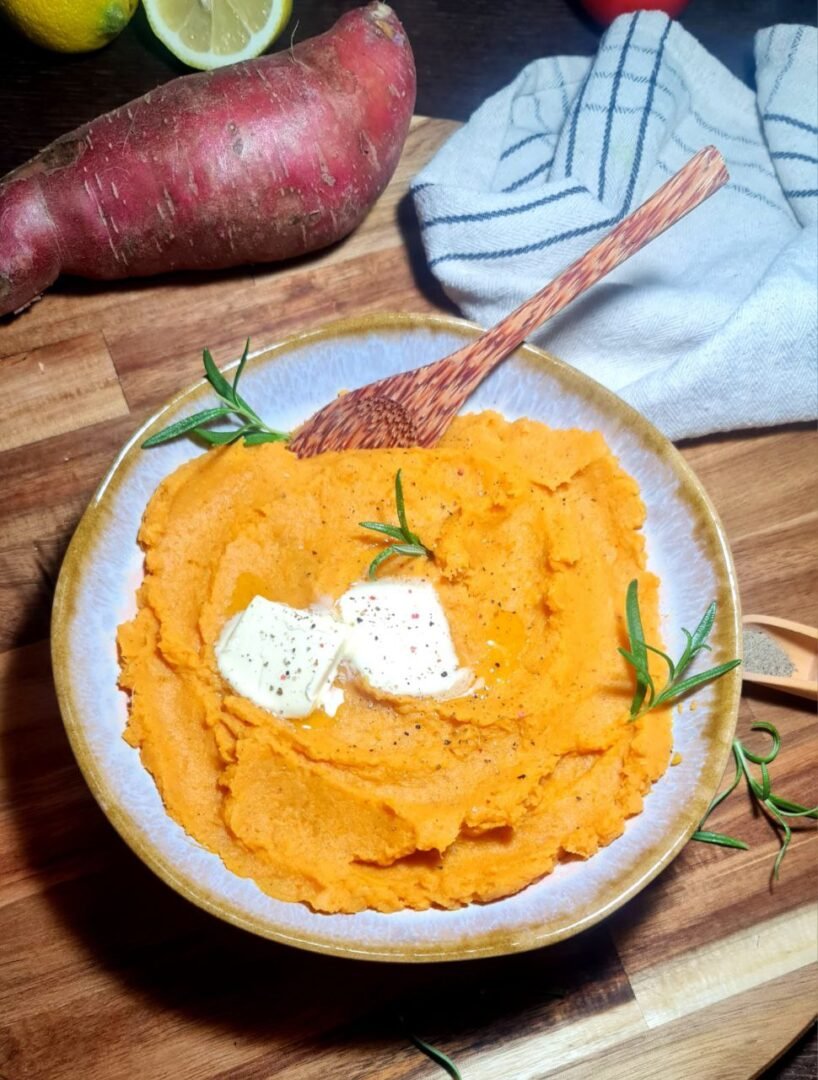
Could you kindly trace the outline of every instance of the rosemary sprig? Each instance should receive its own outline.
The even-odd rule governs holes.
[[[403,1015],[399,1013],[397,1017],[397,1021],[406,1037],[415,1047],[437,1064],[454,1080],[462,1080],[462,1075],[456,1064],[444,1053],[437,1048],[423,1040],[411,1031]]]
[[[395,475],[395,498],[399,527],[378,522],[360,522],[359,526],[385,535],[400,542],[388,545],[375,556],[369,566],[368,577],[374,579],[381,564],[388,559],[397,555],[417,557],[431,556],[431,551],[425,546],[417,535],[409,529],[405,508],[401,476],[400,468]]]
[[[638,597],[638,582],[634,580],[629,583],[626,598],[626,617],[630,646],[629,651],[622,648],[618,650],[636,672],[636,686],[630,709],[630,721],[636,720],[652,709],[674,701],[696,687],[717,678],[731,670],[742,662],[738,659],[732,660],[691,676],[683,677],[689,666],[702,650],[710,651],[706,641],[714,623],[716,612],[715,601],[710,605],[693,633],[683,628],[686,644],[681,657],[675,663],[665,652],[645,642]],[[661,656],[667,665],[669,674],[665,686],[658,692],[649,669],[648,652]]]
[[[203,350],[203,359],[206,379],[224,404],[206,409],[172,424],[146,439],[142,444],[143,448],[149,448],[166,442],[185,434],[193,435],[212,445],[227,445],[243,437],[246,446],[269,442],[286,441],[290,435],[272,429],[264,423],[258,415],[238,392],[238,383],[247,361],[250,343],[248,338],[231,385],[217,367],[209,350]],[[238,417],[242,422],[240,426],[228,429],[214,430],[209,426],[213,421],[229,416]]]
[[[421,1039],[412,1032],[407,1031],[407,1036],[414,1046],[442,1068],[453,1080],[462,1080],[462,1075],[458,1067],[447,1055],[435,1047]]]
[[[754,753],[737,738],[733,740],[732,749],[736,766],[734,777],[729,786],[712,800],[698,830],[693,835],[693,839],[733,848],[747,849],[748,845],[744,841],[722,834],[703,831],[702,827],[714,809],[735,790],[743,776],[746,780],[752,797],[780,831],[780,847],[773,866],[772,879],[778,881],[781,865],[792,840],[792,827],[787,818],[805,818],[818,819],[818,807],[808,808],[774,793],[768,767],[778,755],[781,745],[780,735],[775,726],[766,721],[757,721],[751,725],[751,730],[760,730],[766,732],[772,740],[772,746],[766,755]],[[749,763],[758,764],[761,776],[760,782],[751,772]]]

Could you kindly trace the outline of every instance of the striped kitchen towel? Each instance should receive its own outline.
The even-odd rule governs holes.
[[[618,392],[674,439],[743,427],[809,419],[818,415],[818,37],[815,28],[780,25],[760,32],[756,39],[756,92],[743,85],[678,24],[659,13],[642,13],[618,18],[607,31],[594,58],[558,57],[530,63],[512,84],[485,102],[415,179],[413,192],[429,264],[449,295],[467,316],[486,326],[497,321],[583,253],[705,145],[714,143],[726,158],[731,177],[726,187],[547,324],[531,339]]]

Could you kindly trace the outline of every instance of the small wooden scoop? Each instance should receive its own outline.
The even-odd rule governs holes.
[[[742,619],[744,630],[758,630],[768,635],[795,666],[790,676],[773,676],[750,670],[745,660],[740,669],[743,680],[772,688],[783,690],[801,697],[818,700],[818,628],[772,616],[748,615]]]
[[[305,423],[288,445],[299,457],[310,457],[328,450],[420,445],[431,446],[438,440],[475,387],[535,329],[620,264],[682,218],[721,187],[730,178],[721,155],[713,146],[700,151],[647,201],[544,288],[476,340],[443,359],[417,369],[382,379],[337,398]]]

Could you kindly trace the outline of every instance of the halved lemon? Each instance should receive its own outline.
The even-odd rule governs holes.
[[[292,0],[142,0],[153,32],[175,56],[189,66],[200,69],[211,69],[259,56],[280,34],[291,16]]]

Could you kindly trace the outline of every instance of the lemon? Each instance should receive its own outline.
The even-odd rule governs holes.
[[[121,32],[134,14],[139,0],[0,0],[0,10],[19,31],[36,44],[55,51],[71,53],[95,50],[105,45]]]
[[[288,22],[292,8],[291,0],[143,0],[147,16],[155,34],[176,57],[191,67],[202,69],[211,69],[258,56],[276,39]]]

